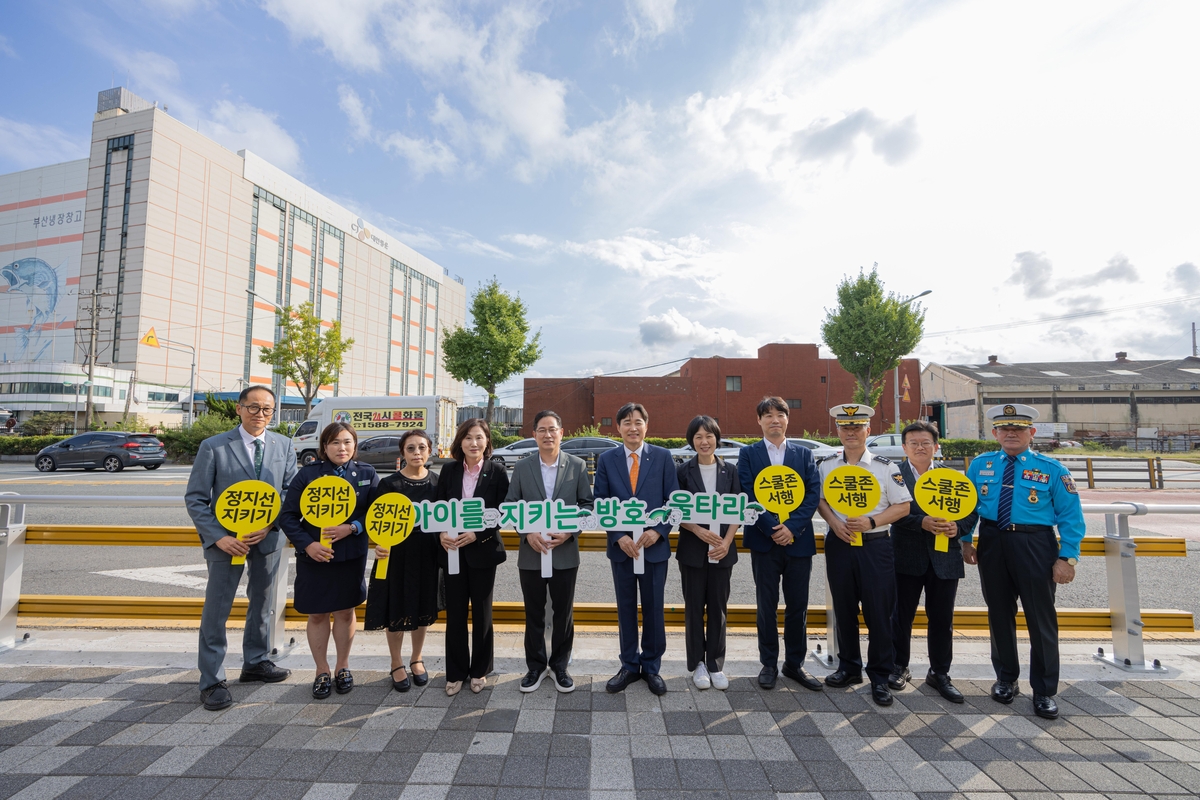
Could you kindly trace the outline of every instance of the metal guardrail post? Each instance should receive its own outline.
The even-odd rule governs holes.
[[[1163,671],[1157,659],[1148,665],[1145,659],[1139,590],[1137,581],[1136,554],[1137,544],[1131,540],[1128,521],[1129,513],[1105,513],[1105,555],[1113,644],[1113,653],[1107,656],[1101,647],[1094,658],[1125,671]],[[1147,510],[1143,504],[1131,503],[1133,515],[1145,514]]]
[[[288,645],[285,639],[286,635],[285,622],[288,589],[289,585],[289,567],[290,561],[287,548],[283,546],[281,554],[279,566],[273,580],[269,596],[269,642],[271,655],[275,656],[282,652]]]
[[[1146,460],[1149,479],[1149,488],[1152,489],[1158,488],[1156,482],[1154,464],[1154,458],[1147,458]]]
[[[26,527],[24,522],[25,505],[16,503],[0,503],[0,651],[13,648],[16,644],[18,605],[20,597],[23,571],[23,555]],[[18,496],[8,492],[0,494],[0,498]]]
[[[1095,489],[1095,479],[1092,459],[1090,457],[1086,459],[1087,483],[1089,489]]]
[[[1164,481],[1162,461],[1161,457],[1155,457],[1155,465],[1157,476],[1157,489],[1164,489]]]
[[[835,659],[838,653],[838,647],[836,625],[836,618],[831,590],[827,579],[825,590],[826,614],[826,621],[825,652],[821,652],[821,645],[818,641],[816,648],[811,651],[811,655],[818,664],[827,669],[834,669],[836,665]]]

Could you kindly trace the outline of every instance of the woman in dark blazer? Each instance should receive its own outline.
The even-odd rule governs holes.
[[[732,567],[738,561],[734,538],[739,525],[722,524],[720,536],[702,524],[682,523],[675,555],[679,563],[685,607],[685,639],[688,670],[693,672],[693,682],[698,689],[716,688],[724,691],[730,684],[722,671],[726,648],[726,621]],[[687,440],[698,455],[677,467],[679,489],[695,494],[738,494],[741,490],[736,468],[714,455],[722,436],[716,420],[704,415],[693,418],[687,429]],[[705,610],[709,616],[705,625]]]
[[[446,610],[446,693],[451,697],[460,691],[463,681],[469,678],[472,692],[480,692],[486,685],[486,677],[493,667],[494,639],[492,620],[492,597],[497,565],[507,560],[498,526],[479,533],[461,533],[455,538],[443,533],[440,538],[443,550],[441,561],[443,569],[447,569],[447,551],[457,550],[459,554],[460,574],[445,576]],[[443,466],[437,485],[437,500],[482,498],[486,508],[498,508],[507,496],[509,481],[504,465],[489,460],[492,450],[490,427],[481,417],[464,421],[458,428],[451,446],[451,455],[456,460]],[[468,648],[468,605],[471,619],[471,642]]]
[[[280,515],[280,526],[295,547],[297,564],[294,598],[294,610],[308,615],[307,638],[315,662],[317,675],[312,688],[313,698],[326,699],[333,688],[343,694],[353,690],[353,677],[348,667],[348,659],[357,624],[355,609],[366,597],[365,571],[369,544],[364,521],[378,477],[372,465],[352,460],[357,448],[357,433],[346,423],[334,422],[323,428],[319,441],[318,453],[321,460],[301,469],[289,485]],[[319,530],[303,518],[300,505],[304,489],[317,478],[326,475],[338,475],[348,481],[355,492],[356,504],[350,520],[340,525]],[[332,678],[327,656],[331,627],[336,651],[336,663]],[[320,541],[323,532],[332,545],[328,546]]]

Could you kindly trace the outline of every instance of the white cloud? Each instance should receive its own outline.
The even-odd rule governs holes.
[[[0,158],[20,169],[27,169],[86,157],[88,150],[88,136],[73,136],[51,125],[36,125],[0,117]]]
[[[419,178],[431,172],[448,173],[454,170],[458,163],[458,158],[448,146],[439,140],[431,140],[411,137],[399,132],[386,133],[375,129],[371,123],[372,110],[367,107],[354,89],[343,84],[339,88],[339,106],[350,122],[354,139],[375,142],[382,150],[396,154],[407,160],[415,176]]]
[[[324,0],[305,2],[298,0],[263,0],[263,6],[267,12],[285,24],[296,39],[304,40],[319,30],[319,37],[325,49],[339,61],[360,70],[379,70],[383,63],[383,53],[374,38],[378,35],[377,16],[388,4],[385,0],[343,0],[335,10]]]
[[[653,42],[677,26],[676,0],[626,0],[626,19],[627,35],[619,36],[609,33],[606,37],[614,55],[630,56],[643,46]]]
[[[639,336],[642,343],[651,348],[677,348],[681,346],[690,346],[690,355],[702,357],[716,355],[728,357],[745,357],[754,355],[760,345],[754,338],[742,336],[735,331],[725,327],[710,327],[687,318],[673,307],[664,313],[643,318],[639,326]]]
[[[247,104],[221,100],[212,107],[208,119],[202,124],[201,132],[234,151],[249,149],[281,169],[294,174],[301,171],[303,164],[299,146],[289,133],[278,124],[276,115]]]
[[[670,239],[654,238],[655,231],[635,229],[615,238],[593,240],[580,243],[568,241],[563,246],[564,251],[576,255],[588,257],[616,267],[625,272],[644,278],[688,277],[698,279],[710,278],[715,266],[707,263],[708,243],[694,235]]]
[[[17,51],[12,46],[6,36],[0,34],[0,54],[13,58],[19,58]]]
[[[539,250],[547,248],[552,244],[551,240],[536,234],[507,234],[500,237],[502,240],[511,242],[520,246],[532,249]]]

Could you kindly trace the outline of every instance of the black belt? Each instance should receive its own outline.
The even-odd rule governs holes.
[[[996,530],[1014,532],[1036,533],[1043,532],[1054,532],[1053,526],[1041,525],[1032,525],[1011,523],[1007,526],[1001,527],[993,520],[980,519],[981,527],[990,527]]]
[[[889,537],[890,533],[890,529],[885,529],[880,531],[866,532],[862,533],[862,539],[864,542],[876,540],[876,539]]]

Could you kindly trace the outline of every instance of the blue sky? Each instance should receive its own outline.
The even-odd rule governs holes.
[[[686,0],[490,3],[293,0],[222,3],[193,0],[7,4],[0,34],[0,173],[83,156],[97,90],[122,84],[233,149],[247,147],[397,235],[474,286],[494,275],[526,300],[547,352],[529,375],[565,376],[626,369],[694,355],[747,355],[768,341],[814,341],[839,279],[875,262],[888,288],[909,295],[931,287],[921,359],[948,362],[1102,359],[1121,349],[1145,359],[1187,356],[1198,303],[1162,301],[1200,295],[1199,118],[1192,57],[1200,4],[1109,2],[724,3]],[[1136,305],[1143,307],[997,331],[974,328]],[[515,380],[502,401],[520,402]]]

